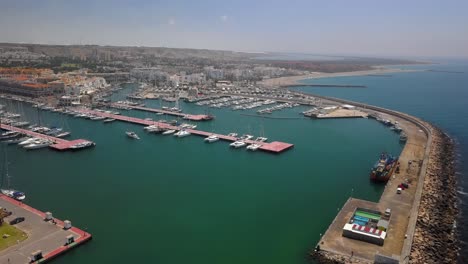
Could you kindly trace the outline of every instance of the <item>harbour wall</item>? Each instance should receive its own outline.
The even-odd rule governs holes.
[[[308,93],[296,92],[297,93],[312,96],[326,100],[343,104],[350,104],[355,106],[401,118],[414,124],[426,134],[427,138],[424,158],[418,177],[418,183],[407,229],[407,238],[402,249],[400,263],[452,263],[456,262],[459,247],[453,221],[458,215],[456,188],[456,180],[454,168],[454,152],[453,143],[450,137],[434,126],[420,119],[405,113],[343,99],[316,95]],[[325,263],[342,263],[343,259],[333,254],[321,254],[315,259]]]

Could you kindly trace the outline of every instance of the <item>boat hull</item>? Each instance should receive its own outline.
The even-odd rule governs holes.
[[[370,175],[370,180],[374,181],[375,182],[381,182],[386,183],[390,179],[394,172],[397,166],[398,167],[399,165],[398,160],[394,160],[396,161],[392,164],[391,163],[391,168],[388,170],[386,175],[382,176],[378,175],[379,174],[375,172],[371,172]]]

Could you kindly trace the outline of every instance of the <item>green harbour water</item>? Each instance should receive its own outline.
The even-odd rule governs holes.
[[[383,150],[399,156],[403,146],[399,143],[398,135],[373,119],[314,120],[302,118],[303,107],[282,110],[272,116],[301,117],[297,119],[266,119],[241,115],[256,110],[234,111],[227,108],[214,109],[181,102],[182,111],[189,113],[203,113],[208,110],[216,116],[216,120],[197,123],[198,129],[223,133],[235,132],[259,135],[263,134],[271,140],[293,143],[295,148],[278,155],[258,151],[254,153],[241,149],[230,149],[227,142],[204,143],[202,138],[194,135],[184,138],[143,133],[142,126],[118,122],[105,124],[100,121],[85,120],[43,111],[38,114],[36,109],[2,101],[12,108],[20,108],[32,122],[39,118],[43,124],[64,126],[72,131],[73,138],[86,138],[98,143],[96,148],[77,152],[58,152],[47,149],[26,151],[15,146],[8,146],[9,168],[15,188],[27,193],[27,204],[44,211],[50,211],[58,218],[71,220],[73,224],[91,233],[94,237],[91,242],[62,256],[53,262],[59,264],[98,263],[165,263],[308,263],[307,256],[349,196],[378,201],[384,186],[371,184],[368,177],[369,170]],[[166,117],[142,112],[121,110],[122,114],[158,120]],[[127,138],[123,132],[133,130],[142,138],[138,141]],[[160,107],[161,102],[146,100],[149,107]],[[132,89],[133,85],[126,85],[120,96]]]

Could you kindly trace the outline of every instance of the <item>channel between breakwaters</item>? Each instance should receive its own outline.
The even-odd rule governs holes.
[[[332,102],[343,104],[350,104],[379,115],[385,115],[396,120],[404,120],[412,124],[426,135],[424,154],[417,178],[417,185],[410,211],[408,223],[404,232],[404,242],[398,257],[392,256],[393,260],[403,263],[451,263],[455,262],[459,248],[455,231],[455,219],[458,213],[456,193],[456,182],[454,164],[454,151],[452,139],[438,128],[420,119],[405,113],[343,99],[322,96],[294,91],[296,93],[311,96]],[[352,251],[350,256],[332,248],[331,250],[311,251],[312,258],[322,263],[369,263],[374,262],[365,254],[359,257],[359,251]],[[378,204],[388,203],[389,193],[393,191],[386,188]],[[411,146],[409,140],[402,153]],[[415,132],[406,131],[410,138]]]

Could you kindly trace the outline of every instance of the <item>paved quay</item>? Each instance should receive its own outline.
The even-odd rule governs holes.
[[[7,222],[17,217],[25,217],[25,221],[15,225],[15,227],[27,233],[28,237],[27,239],[5,249],[0,252],[0,263],[22,264],[30,262],[31,253],[41,249],[43,255],[43,259],[37,262],[31,263],[44,263],[60,255],[65,253],[73,248],[86,242],[92,238],[91,234],[74,227],[64,231],[64,222],[58,219],[54,218],[56,225],[50,221],[45,221],[46,214],[23,203],[15,200],[4,195],[0,194],[0,207],[5,208],[13,213],[11,216],[4,218]],[[74,239],[74,243],[66,245],[66,238],[71,235]]]

